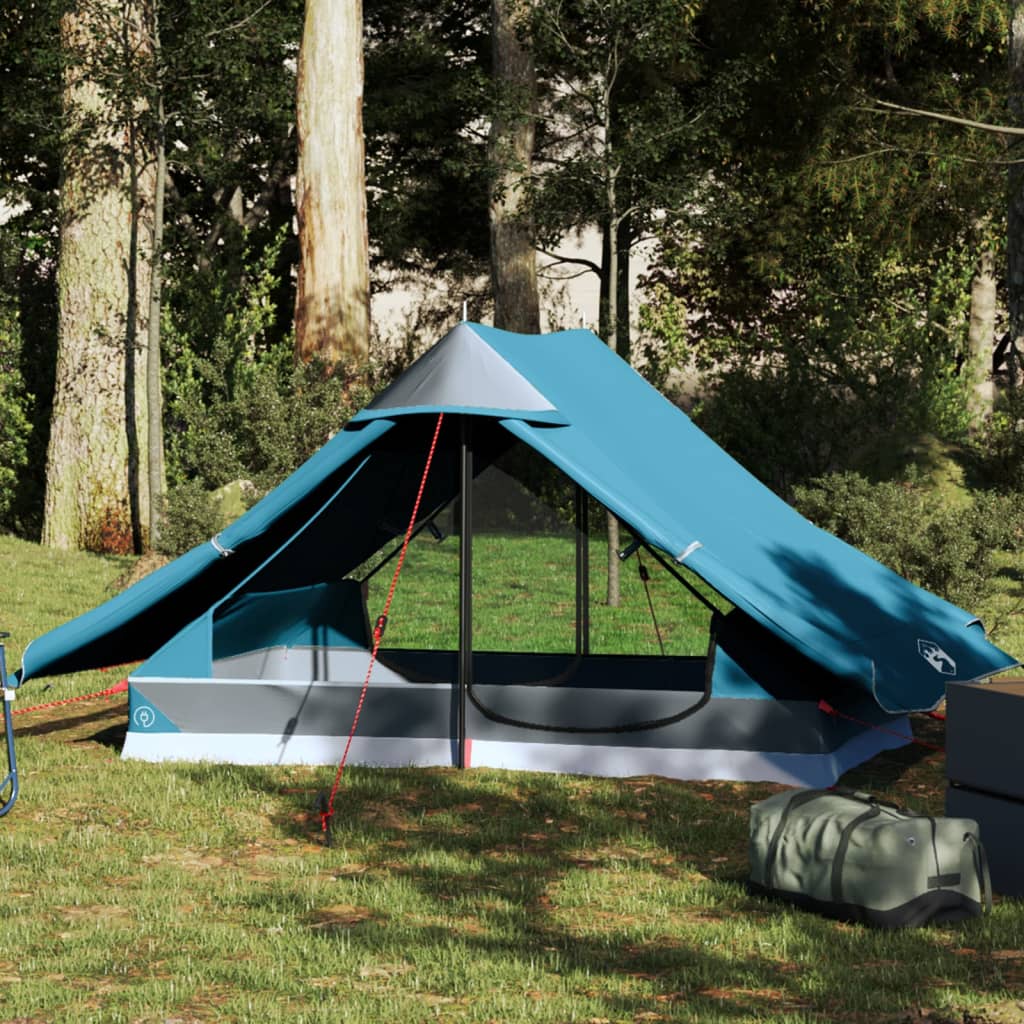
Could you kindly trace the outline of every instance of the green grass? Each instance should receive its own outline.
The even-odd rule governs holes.
[[[500,651],[563,652],[575,650],[575,543],[566,536],[509,537],[487,534],[474,538],[473,563],[474,585],[474,649]],[[668,654],[705,654],[710,611],[649,557],[644,555],[654,613],[653,619],[635,557],[621,564],[622,598],[620,607],[612,609],[605,604],[607,544],[595,538],[590,545],[591,650],[595,653],[659,653],[658,628]],[[459,549],[457,537],[439,543],[422,534],[411,544],[392,606],[387,633],[388,646],[456,649],[458,645],[458,591]],[[394,560],[372,578],[368,602],[371,617],[383,608],[394,570]],[[730,605],[702,587],[724,612]]]
[[[749,896],[745,889],[748,805],[780,787],[729,783],[681,783],[655,778],[616,780],[490,771],[347,769],[339,801],[334,848],[320,844],[314,795],[330,783],[333,770],[122,763],[116,745],[125,725],[125,702],[118,698],[18,718],[22,798],[0,825],[0,1020],[7,1022],[266,1022],[639,1024],[643,1022],[822,1024],[1009,1022],[1024,1019],[1024,904],[1001,900],[988,919],[894,934],[839,924]],[[104,598],[125,562],[52,553],[0,537],[6,585],[0,615],[15,632],[12,665],[27,638]],[[557,593],[554,548],[537,565],[518,554],[502,569],[492,607],[480,604],[480,643],[513,646],[530,637],[543,649],[562,648],[572,637],[573,596],[563,590],[549,623],[530,621]],[[943,810],[943,756],[920,747],[881,756],[843,780],[933,813]],[[444,545],[418,547],[397,595],[388,641],[451,636],[452,622],[437,619],[430,573],[450,576],[451,555]],[[595,606],[595,636],[655,644],[643,595],[630,568],[622,620]],[[46,697],[110,685],[110,673],[58,682]],[[681,651],[688,629],[669,598],[654,598]],[[1019,577],[1006,575],[994,600],[1008,612],[1021,597]],[[920,719],[927,740],[942,743],[941,723]],[[19,706],[44,697],[34,682],[21,691]],[[430,622],[416,635],[410,622],[418,611]]]
[[[998,568],[983,606],[978,611],[988,630],[990,639],[1024,663],[1024,557],[1007,553],[997,553],[996,560]]]

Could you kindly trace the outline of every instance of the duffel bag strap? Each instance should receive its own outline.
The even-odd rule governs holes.
[[[822,790],[806,790],[795,793],[787,803],[781,814],[769,844],[765,864],[765,884],[768,889],[773,888],[773,874],[779,846],[791,813],[804,804],[823,796],[828,795],[828,791]]]
[[[881,799],[874,795],[863,791],[854,790],[847,787],[835,786],[831,791],[835,793],[858,801],[867,804],[871,804],[897,811],[908,816],[918,816],[901,805],[894,802]]]
[[[880,809],[877,803],[873,803],[870,807],[847,824],[841,833],[832,864],[831,883],[831,893],[833,902],[842,904],[842,878],[843,868],[853,832],[859,825],[880,814]]]
[[[985,911],[990,913],[992,909],[992,892],[990,872],[986,852],[978,837],[970,832],[965,832],[964,841],[971,841],[975,866],[982,891],[983,903]]]

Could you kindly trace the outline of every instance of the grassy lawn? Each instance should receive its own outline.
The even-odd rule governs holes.
[[[474,646],[477,650],[554,652],[575,650],[575,543],[565,536],[510,537],[484,534],[473,539],[474,599]],[[590,546],[590,588],[591,648],[594,653],[659,653],[658,630],[668,654],[704,654],[707,646],[710,611],[648,556],[642,556],[648,570],[653,618],[635,556],[621,565],[622,603],[616,610],[605,605],[607,545],[595,539]],[[439,543],[422,534],[411,544],[394,599],[387,632],[388,646],[456,649],[458,645],[458,591],[459,549],[457,537]],[[368,602],[372,617],[383,606],[393,573],[393,562],[373,577]],[[725,612],[731,606],[704,586],[703,591]]]
[[[615,780],[492,771],[348,769],[339,802],[334,848],[320,845],[314,801],[334,770],[131,763],[117,757],[126,717],[123,697],[18,718],[22,798],[0,825],[0,1021],[160,1024],[223,1021],[617,1024],[664,1021],[983,1024],[1024,1021],[1024,904],[1001,899],[987,919],[894,934],[836,923],[752,897],[746,891],[748,805],[780,788],[767,785],[675,782],[658,778]],[[573,638],[572,554],[558,544],[503,560],[483,542],[477,560],[493,584],[478,601],[478,647],[565,650]],[[127,561],[45,552],[34,546],[0,537],[5,586],[0,625],[12,632],[10,664],[17,667],[24,641],[111,594]],[[450,643],[455,625],[437,593],[455,583],[453,543],[422,542],[412,553],[392,610],[388,643]],[[943,755],[917,746],[877,758],[843,780],[931,813],[943,811]],[[658,650],[644,593],[629,563],[620,614],[599,606],[603,552],[594,551],[594,649]],[[706,625],[696,601],[680,607],[678,586],[652,567],[653,600],[670,651],[701,652]],[[984,617],[1000,619],[997,641],[1022,656],[1020,568],[1007,563]],[[118,674],[94,673],[25,687],[18,705],[108,686]],[[915,726],[931,742],[942,743],[942,724],[922,717]]]

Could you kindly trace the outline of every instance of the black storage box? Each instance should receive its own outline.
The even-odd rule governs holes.
[[[1012,679],[983,684],[951,683],[947,685],[946,752],[946,771],[949,784],[946,800],[946,816],[970,818],[978,822],[981,840],[988,856],[994,891],[1009,896],[1024,896],[1024,715],[1024,679]]]

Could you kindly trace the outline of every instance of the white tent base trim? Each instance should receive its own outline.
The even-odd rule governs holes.
[[[832,752],[813,754],[717,749],[691,749],[560,743],[545,743],[467,740],[466,767],[491,768],[616,777],[655,775],[682,780],[722,779],[771,782],[797,786],[825,787],[834,784],[841,774],[879,753],[906,745],[912,732],[906,717],[893,720],[890,731],[872,730],[858,734]],[[225,762],[246,765],[298,764],[317,765],[338,764],[348,738],[344,736],[217,733],[148,733],[129,730],[122,754],[123,758],[148,761]],[[454,742],[440,738],[355,736],[349,754],[349,763],[377,767],[452,766],[458,761]]]

